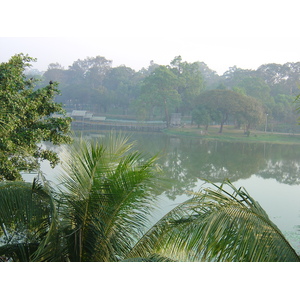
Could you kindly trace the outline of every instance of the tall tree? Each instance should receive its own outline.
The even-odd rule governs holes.
[[[205,130],[207,130],[209,125],[211,121],[211,118],[208,111],[204,108],[200,106],[198,109],[194,109],[192,112],[192,121],[196,123],[198,126],[199,129],[200,125],[204,125],[205,126]]]
[[[59,94],[58,83],[51,81],[46,87],[35,89],[36,79],[27,79],[24,73],[25,68],[29,67],[34,59],[26,55],[20,54],[14,56],[6,63],[0,63],[0,109],[3,114],[1,117],[3,128],[0,133],[0,180],[17,180],[21,179],[20,171],[25,170],[30,170],[38,168],[40,160],[49,160],[52,166],[56,165],[59,160],[58,155],[53,151],[45,149],[38,144],[44,141],[48,141],[56,145],[70,142],[69,134],[71,119],[63,116],[65,112],[60,104],[53,102],[53,98]],[[59,113],[62,117],[51,117],[55,113]]]
[[[198,62],[193,63],[183,62],[181,56],[177,56],[170,62],[171,69],[178,78],[178,92],[180,95],[182,100],[181,111],[182,113],[186,113],[191,111],[195,106],[195,102],[197,98],[204,89],[204,82],[203,77],[200,70]]]
[[[50,63],[47,70],[43,75],[43,76],[48,83],[51,79],[51,81],[55,81],[60,83],[60,85],[64,85],[67,83],[67,79],[68,73],[64,68],[63,66],[58,63]]]
[[[240,94],[233,91],[227,90],[213,90],[209,91],[206,91],[201,94],[199,98],[199,105],[208,110],[210,113],[212,120],[220,123],[219,133],[222,133],[224,124],[228,121],[230,116],[234,116],[236,112],[240,111],[240,107],[243,96]]]
[[[197,62],[198,66],[199,69],[203,77],[204,81],[204,86],[208,89],[216,89],[221,79],[220,78],[216,71],[212,70],[203,62]]]
[[[244,128],[245,132],[249,133],[250,129],[260,124],[264,121],[265,111],[265,109],[261,102],[255,98],[247,96],[241,96],[240,99],[239,105],[234,117],[238,125],[242,125],[246,126]]]
[[[138,87],[141,80],[136,72],[132,69],[128,67],[124,66],[118,66],[120,67],[113,68],[108,72],[104,80],[104,86],[108,92],[111,96],[112,102],[115,106],[119,107],[123,110],[123,114],[126,115],[131,104],[138,96]]]
[[[69,68],[69,71],[73,80],[75,84],[83,80],[87,82],[92,88],[96,88],[102,83],[105,76],[110,69],[112,64],[112,60],[108,60],[104,57],[100,56],[94,57],[87,57],[86,59],[82,60],[79,59],[72,64]]]
[[[147,107],[151,114],[155,108],[160,108],[164,113],[165,119],[168,127],[170,120],[170,112],[180,105],[181,101],[181,97],[177,90],[178,82],[178,78],[170,69],[165,66],[159,66],[147,77],[145,79],[141,88],[141,91],[139,105],[141,107]]]
[[[254,98],[258,99],[264,103],[268,104],[269,103],[273,103],[274,101],[270,94],[271,89],[270,88],[263,80],[263,79],[256,77],[245,77],[237,84],[237,88],[238,87],[245,91],[245,94]]]

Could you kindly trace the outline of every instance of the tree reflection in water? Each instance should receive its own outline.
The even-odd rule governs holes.
[[[244,143],[212,141],[197,138],[187,137],[174,137],[161,134],[133,134],[132,138],[137,140],[137,147],[144,151],[161,154],[160,162],[167,177],[172,181],[173,185],[172,189],[168,192],[168,196],[173,198],[187,190],[192,189],[196,184],[199,178],[204,178],[214,182],[222,182],[224,178],[228,178],[232,182],[242,179],[250,178],[253,174],[267,179],[272,177],[281,183],[292,185],[300,183],[300,153],[298,145],[286,145],[258,143]]]
[[[299,234],[300,216],[300,203],[299,199],[300,191],[300,145],[287,145],[260,143],[244,143],[211,141],[199,138],[171,136],[160,134],[134,134],[131,138],[137,140],[138,148],[151,154],[160,152],[161,156],[160,163],[167,178],[171,183],[171,188],[164,193],[162,202],[164,207],[161,214],[165,213],[176,203],[181,202],[191,197],[186,191],[198,191],[203,181],[199,179],[207,179],[215,183],[220,183],[226,178],[238,186],[244,186],[255,199],[260,202],[273,221],[284,233],[296,250],[300,254]]]

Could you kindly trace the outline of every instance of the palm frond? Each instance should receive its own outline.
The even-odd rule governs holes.
[[[158,182],[155,164],[156,158],[143,156],[136,152],[132,151],[132,144],[122,135],[115,136],[114,132],[106,139],[98,141],[88,141],[81,139],[74,145],[68,148],[67,154],[63,162],[64,173],[60,179],[63,184],[60,188],[61,203],[67,207],[64,219],[69,220],[66,224],[70,235],[69,243],[70,247],[75,247],[73,252],[78,254],[76,260],[110,261],[119,260],[131,249],[134,242],[147,221],[150,212],[153,208],[153,194],[158,185],[152,182]]]
[[[128,256],[146,256],[155,251],[160,254],[177,260],[194,261],[299,261],[299,257],[275,224],[269,219],[266,213],[258,203],[242,188],[237,189],[228,180],[220,186],[211,183],[213,187],[205,189],[196,194],[193,198],[181,204],[170,212],[151,229],[145,235],[133,249]]]
[[[173,262],[175,261],[167,257],[161,256],[157,254],[154,254],[147,257],[139,257],[133,258],[122,260],[122,262]]]

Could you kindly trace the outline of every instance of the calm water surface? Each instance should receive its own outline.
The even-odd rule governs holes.
[[[271,219],[281,230],[298,253],[300,253],[300,233],[299,229],[300,221],[300,145],[282,145],[258,143],[231,143],[216,141],[209,141],[197,138],[187,137],[168,136],[163,134],[137,133],[131,133],[131,139],[137,141],[136,148],[151,154],[160,153],[161,158],[159,162],[168,178],[172,179],[172,188],[160,196],[161,209],[155,214],[155,220],[171,209],[177,204],[189,198],[187,191],[198,191],[204,183],[200,178],[205,178],[218,184],[227,177],[237,187],[244,186],[249,193],[266,211]],[[42,163],[42,169],[49,179],[55,182],[55,174],[59,168],[51,169],[48,163]],[[95,138],[104,134],[103,132],[89,134],[89,137]],[[32,180],[33,175],[24,175],[25,180]]]

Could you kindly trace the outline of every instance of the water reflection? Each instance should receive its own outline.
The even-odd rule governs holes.
[[[170,200],[165,202],[165,207],[162,214],[166,212],[173,207],[175,203],[181,202],[191,197],[185,193],[190,190],[198,191],[203,183],[202,178],[218,183],[222,182],[226,177],[238,187],[244,186],[253,198],[259,202],[266,211],[273,222],[280,228],[294,248],[300,254],[300,234],[299,230],[300,218],[300,146],[296,145],[287,145],[256,143],[239,143],[212,141],[188,137],[173,137],[156,134],[133,134],[132,139],[138,141],[137,145],[140,150],[147,151],[152,154],[161,152],[160,162],[167,177],[172,180],[172,188],[165,192],[164,196]]]
[[[167,177],[173,180],[177,183],[176,190],[173,191],[175,195],[194,186],[199,178],[205,178],[214,182],[221,182],[225,177],[234,182],[241,179],[246,179],[254,175],[267,179],[273,178],[280,183],[292,185],[296,185],[300,184],[300,147],[297,145],[281,145],[258,143],[238,143],[214,141],[210,141],[197,138],[185,137],[172,137],[160,134],[133,134],[132,139],[138,141],[137,147],[152,154],[160,152],[161,156],[160,163],[163,167]]]

